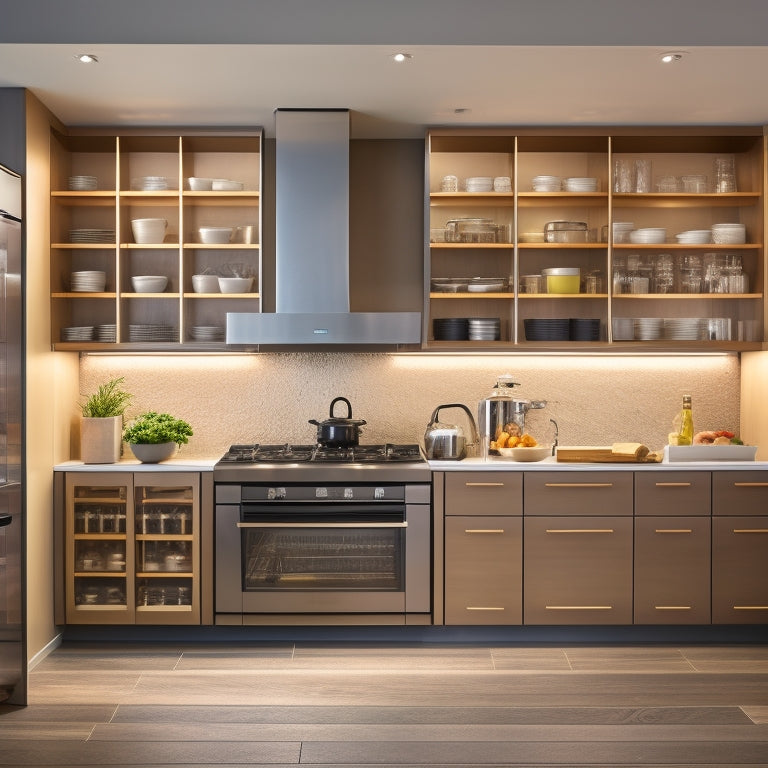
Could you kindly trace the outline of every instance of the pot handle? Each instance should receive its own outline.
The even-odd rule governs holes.
[[[352,410],[350,401],[344,397],[337,397],[332,400],[330,405],[330,409],[329,414],[330,418],[334,418],[334,408],[336,403],[341,402],[345,403],[347,407],[347,419],[352,419]]]
[[[444,404],[436,407],[431,417],[430,424],[427,426],[432,426],[437,420],[438,414],[441,409],[458,408],[464,411],[468,417],[472,434],[472,440],[469,446],[478,445],[480,441],[475,420],[474,417],[469,409],[465,404],[457,403],[453,403],[451,404]]]

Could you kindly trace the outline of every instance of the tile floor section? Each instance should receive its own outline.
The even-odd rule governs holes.
[[[416,768],[421,766],[563,768],[721,768],[768,767],[768,645],[636,646],[550,646],[363,643],[296,644],[286,643],[238,645],[166,644],[114,646],[65,643],[35,668],[30,676],[30,705],[24,709],[0,705],[0,766],[28,767],[125,766],[140,768],[266,766]]]

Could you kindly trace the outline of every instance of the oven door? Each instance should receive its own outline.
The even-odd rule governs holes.
[[[320,505],[302,509],[281,505],[278,520],[267,512],[259,516],[251,505],[241,518],[239,507],[217,505],[217,612],[268,613],[405,613],[406,594],[410,592],[409,611],[429,612],[429,505],[400,504],[398,510],[389,512],[381,506],[356,509],[346,505],[334,515]]]

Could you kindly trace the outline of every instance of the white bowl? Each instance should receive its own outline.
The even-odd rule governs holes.
[[[192,275],[192,281],[193,291],[197,293],[219,293],[219,278],[215,275],[202,275]]]
[[[531,447],[501,448],[497,449],[503,457],[522,462],[534,462],[541,461],[551,455],[552,451],[551,446],[535,446]]]
[[[200,227],[198,231],[201,242],[205,244],[222,244],[229,243],[232,233],[232,227]]]
[[[131,281],[134,292],[139,293],[159,293],[164,291],[169,279],[165,276],[159,276],[149,275],[147,276],[135,276],[131,277]]]
[[[131,226],[134,239],[137,244],[151,244],[162,243],[165,237],[165,233],[167,228],[167,220],[159,218],[147,218],[145,219],[136,219],[131,221]]]
[[[243,182],[241,182],[225,179],[212,179],[212,189],[215,191],[239,191],[243,190],[244,186]]]
[[[252,277],[245,278],[231,277],[219,277],[218,282],[221,293],[229,294],[238,293],[246,293],[250,291],[252,285],[253,279]]]
[[[190,177],[188,180],[190,190],[195,191],[211,191],[212,189],[213,179],[209,178],[195,177]]]

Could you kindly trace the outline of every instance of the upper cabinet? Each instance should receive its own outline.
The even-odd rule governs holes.
[[[536,348],[593,349],[761,349],[764,324],[764,217],[765,139],[761,128],[615,129],[561,129],[436,129],[428,132],[425,267],[426,299],[424,347],[428,349]]]
[[[87,350],[150,349],[223,349],[227,311],[260,311],[261,237],[262,131],[231,133],[203,130],[178,133],[165,131],[106,135],[89,132],[51,135],[51,335],[53,348]]]

